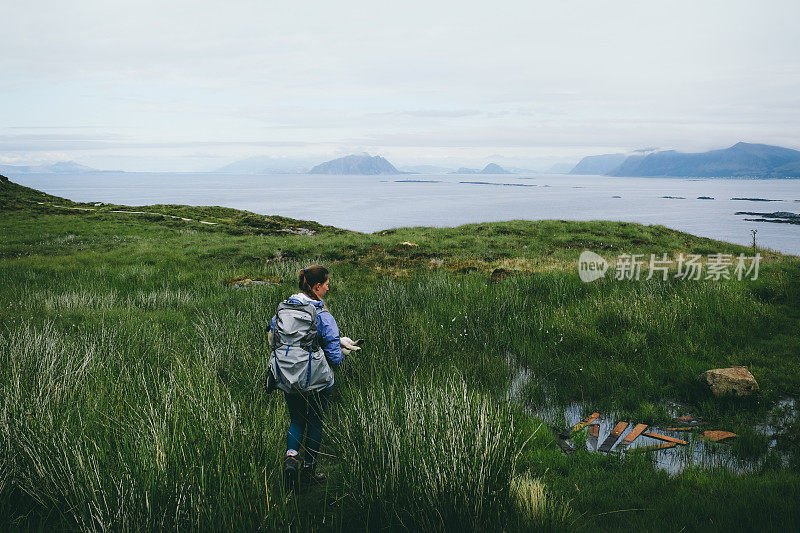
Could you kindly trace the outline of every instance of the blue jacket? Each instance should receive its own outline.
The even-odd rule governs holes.
[[[337,323],[332,315],[324,306],[324,301],[320,300],[313,300],[303,293],[297,293],[289,298],[290,301],[295,300],[301,303],[310,303],[317,307],[317,337],[320,346],[330,364],[335,368],[343,359],[340,343],[340,334]],[[269,331],[274,330],[276,318],[274,315],[271,320]]]

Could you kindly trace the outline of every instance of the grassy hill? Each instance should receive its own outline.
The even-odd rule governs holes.
[[[667,528],[788,529],[799,526],[800,460],[797,413],[791,413],[773,441],[757,425],[786,411],[784,399],[799,396],[800,259],[765,250],[758,280],[617,280],[611,275],[588,285],[577,278],[577,256],[588,248],[612,261],[620,254],[753,254],[751,249],[654,226],[615,222],[525,221],[473,224],[452,228],[404,228],[364,234],[297,220],[221,208],[166,205],[139,207],[78,203],[0,181],[0,512],[3,529],[362,529],[486,530]],[[283,397],[264,394],[266,325],[277,303],[295,290],[297,270],[318,261],[332,270],[328,303],[344,335],[366,339],[365,349],[338,368],[324,450],[328,485],[295,495],[285,494],[279,481],[287,418]],[[582,450],[566,457],[555,447],[552,434],[532,412],[547,407],[560,408],[577,401],[583,408],[653,424],[670,424],[673,404],[741,437],[717,450],[735,461],[757,465],[746,474],[698,464],[672,476],[655,467],[649,454],[606,456]],[[710,398],[696,383],[700,371],[737,364],[748,366],[760,383],[761,393],[746,401]],[[246,276],[268,283],[236,290],[229,281]],[[510,398],[509,389],[521,374],[528,376]]]

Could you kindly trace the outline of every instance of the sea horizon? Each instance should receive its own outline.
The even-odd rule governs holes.
[[[559,174],[396,174],[368,175],[246,174],[102,171],[76,174],[24,174],[8,177],[14,182],[78,202],[101,202],[137,206],[161,204],[214,205],[251,211],[259,214],[285,216],[367,233],[400,227],[449,227],[472,223],[514,220],[609,220],[657,224],[696,235],[744,245],[751,245],[754,228],[758,247],[800,256],[800,225],[752,220],[758,215],[736,215],[740,212],[760,213],[795,212],[800,205],[800,179],[782,179],[645,177],[641,178]]]

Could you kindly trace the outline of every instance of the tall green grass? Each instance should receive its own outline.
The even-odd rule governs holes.
[[[409,528],[429,531],[446,529],[481,530],[499,521],[508,500],[510,483],[514,473],[514,421],[508,408],[470,390],[457,378],[449,378],[438,384],[427,382],[423,379],[402,380],[354,392],[340,405],[335,429],[331,432],[339,458],[346,490],[353,506],[375,527],[385,524],[396,524]]]
[[[573,476],[549,445],[549,438],[507,402],[506,391],[517,364],[532,369],[534,385],[565,399],[614,399],[624,408],[652,411],[664,395],[692,402],[696,391],[691,387],[699,367],[738,362],[747,353],[766,393],[778,395],[781,385],[765,367],[773,361],[754,349],[787,327],[782,312],[744,285],[703,283],[637,285],[625,282],[585,285],[559,273],[514,277],[495,284],[478,274],[452,276],[439,272],[422,273],[409,280],[365,284],[334,271],[329,304],[345,334],[366,338],[365,350],[346,361],[337,372],[337,393],[330,413],[325,465],[333,477],[326,492],[289,497],[282,492],[278,474],[287,419],[281,397],[263,395],[266,325],[276,302],[292,292],[291,280],[299,262],[282,262],[263,271],[285,283],[239,291],[223,287],[224,271],[210,270],[185,279],[171,278],[171,268],[142,265],[111,269],[106,266],[75,270],[58,280],[46,274],[5,268],[3,273],[21,283],[5,288],[16,295],[13,317],[0,330],[0,397],[3,407],[1,488],[4,523],[26,527],[55,525],[86,530],[188,528],[268,529],[275,527],[403,527],[426,529],[483,529],[491,527],[570,527],[585,519],[562,500],[576,496],[553,479],[551,466]],[[544,481],[544,504],[522,503],[534,497]]]
[[[389,526],[415,530],[434,531],[444,530],[483,531],[501,524],[507,529],[529,530],[535,528],[561,529],[573,525],[570,508],[548,494],[542,483],[526,472],[518,474],[516,462],[525,447],[541,445],[541,439],[533,440],[538,432],[548,432],[540,423],[532,435],[524,434],[514,420],[514,412],[509,405],[470,389],[457,372],[439,381],[423,376],[403,378],[351,392],[340,403],[331,433],[349,503],[371,529],[381,529]]]
[[[707,523],[729,527],[797,528],[799,486],[797,441],[788,440],[790,468],[776,459],[744,477],[699,467],[673,477],[654,469],[648,457],[610,458],[580,452],[566,459],[552,446],[552,435],[508,395],[509,384],[522,367],[532,376],[521,397],[530,407],[579,400],[596,410],[613,408],[648,421],[663,418],[667,400],[677,400],[736,431],[759,421],[776,399],[800,394],[796,369],[800,343],[800,262],[773,256],[756,282],[600,281],[586,285],[577,279],[574,260],[583,247],[616,250],[636,242],[638,249],[739,250],[735,247],[657,227],[618,223],[514,222],[441,229],[407,228],[367,235],[331,231],[312,238],[252,234],[101,215],[13,212],[0,218],[0,528],[90,530],[323,530],[378,529],[491,530],[652,528],[691,529]],[[264,394],[267,325],[278,301],[295,291],[297,269],[313,262],[327,264],[333,273],[327,302],[345,335],[366,340],[363,351],[348,358],[337,370],[321,467],[330,475],[327,486],[286,495],[279,478],[287,420],[283,398]],[[754,401],[726,403],[711,399],[695,384],[699,371],[732,364],[747,364],[763,389]],[[222,282],[239,275],[275,277],[277,284],[234,291]],[[745,459],[766,446],[761,434],[745,431],[736,452]],[[503,264],[516,274],[492,283],[488,273]],[[199,215],[230,216],[229,211],[209,209]],[[477,272],[458,273],[462,264],[477,265]]]
[[[287,509],[274,470],[283,452],[281,429],[286,423],[283,404],[256,394],[243,403],[220,376],[230,346],[220,340],[219,324],[208,320],[197,322],[205,339],[196,352],[174,357],[171,339],[121,325],[112,328],[104,325],[76,338],[65,337],[51,322],[40,328],[24,325],[0,337],[2,360],[3,440],[4,488],[5,518],[11,522],[30,520],[89,530],[191,528],[254,528],[285,523]],[[243,333],[232,328],[228,333]]]
[[[197,311],[192,322],[192,337],[187,351],[179,335],[160,329],[101,322],[64,333],[54,321],[36,325],[25,322],[0,335],[3,410],[4,520],[24,527],[58,525],[86,530],[187,528],[252,529],[315,524],[301,506],[282,492],[279,476],[287,420],[281,397],[264,395],[260,387],[266,359],[262,350],[265,320],[255,322],[235,307]],[[509,406],[473,390],[456,374],[438,385],[434,379],[412,379],[399,367],[384,366],[382,374],[358,387],[344,387],[328,428],[332,463],[342,484],[335,497],[349,504],[328,520],[375,527],[383,523],[425,529],[482,528],[505,521],[504,512],[515,512],[509,494],[519,439]],[[343,380],[366,377],[343,369]],[[552,503],[540,508],[551,513]],[[364,359],[380,366],[378,358]],[[359,361],[348,362],[354,370]]]

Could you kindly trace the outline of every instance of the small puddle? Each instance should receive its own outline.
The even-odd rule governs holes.
[[[775,449],[777,441],[775,437],[785,430],[787,425],[798,416],[797,405],[794,399],[788,398],[781,401],[772,409],[768,423],[753,426],[754,431],[767,437],[770,443],[762,453],[743,459],[735,456],[731,449],[731,441],[714,442],[703,440],[699,436],[704,430],[727,429],[709,424],[675,421],[668,426],[649,426],[644,432],[651,432],[683,440],[688,444],[659,450],[651,453],[656,467],[672,474],[678,474],[690,465],[706,468],[725,468],[737,473],[747,473],[761,469],[770,453],[778,454],[785,467],[789,464],[788,455]],[[598,449],[619,421],[630,422],[612,448],[610,453],[620,453],[642,447],[663,444],[662,440],[640,435],[629,445],[622,442],[633,429],[638,421],[621,419],[617,412],[602,412],[582,402],[573,402],[565,406],[548,405],[544,406],[525,406],[528,412],[553,427],[562,428],[572,427],[594,412],[600,412],[600,417],[593,422],[599,424],[599,434],[596,438],[588,436],[581,448],[600,453]],[[509,400],[520,401],[525,386],[534,376],[529,369],[518,369],[508,390]],[[673,403],[666,406],[670,415],[676,417],[692,414],[677,404]],[[665,427],[693,427],[691,431],[669,430]],[[569,439],[568,443],[577,450],[576,439]]]

